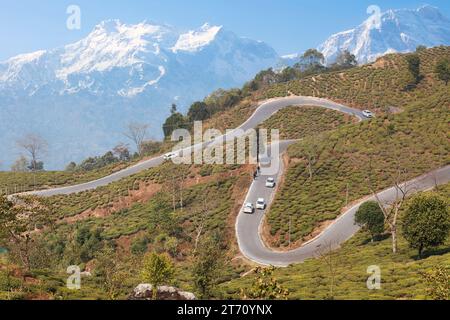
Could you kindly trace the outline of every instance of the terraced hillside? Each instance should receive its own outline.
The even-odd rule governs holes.
[[[354,107],[375,109],[375,111],[386,112],[403,108],[409,104],[448,89],[443,82],[438,80],[434,72],[436,64],[443,59],[450,59],[450,47],[442,46],[418,52],[421,62],[420,71],[423,78],[416,88],[407,88],[413,81],[407,67],[406,55],[396,54],[387,55],[379,59],[374,63],[345,71],[321,74],[285,83],[275,85],[259,94],[261,98],[269,98],[286,96],[291,94],[328,98]]]
[[[281,285],[289,290],[289,299],[337,299],[369,299],[373,300],[382,299],[394,300],[415,299],[431,299],[430,290],[435,286],[426,281],[424,275],[435,272],[440,268],[447,269],[447,277],[450,272],[450,264],[449,239],[443,246],[427,251],[422,260],[418,260],[416,250],[409,248],[402,236],[399,240],[399,251],[395,256],[391,252],[391,239],[386,237],[382,240],[371,243],[369,233],[361,231],[334,253],[329,253],[324,247],[323,256],[309,260],[304,263],[276,270],[273,277],[277,279]],[[250,287],[254,281],[254,276],[249,276],[223,284],[222,287],[228,297],[240,297],[240,289]],[[368,290],[366,282],[371,274],[367,272],[368,266],[379,266],[381,273],[381,290]],[[444,199],[450,199],[450,183],[435,191]]]
[[[319,80],[308,79],[290,83],[291,89],[303,94],[311,94],[308,88],[321,88],[320,81],[327,79],[334,88],[331,98],[357,102],[358,105],[378,101],[378,106],[396,104],[395,112],[380,112],[378,117],[371,121],[339,128],[332,132],[311,137],[291,147],[288,152],[290,161],[285,180],[267,217],[266,239],[271,245],[276,247],[288,245],[290,239],[294,246],[316,234],[331,220],[336,218],[346,205],[370,193],[365,177],[369,169],[373,171],[372,175],[379,190],[392,185],[397,167],[401,168],[405,178],[413,178],[431,170],[450,163],[450,150],[448,125],[450,118],[450,88],[443,83],[437,80],[432,72],[434,63],[450,55],[450,48],[433,48],[422,53],[424,78],[415,90],[403,91],[407,72],[401,55],[394,55],[383,58],[384,64],[378,61],[375,65],[352,69],[340,75],[321,75]],[[356,90],[351,90],[351,83],[357,83],[365,77],[367,85]]]
[[[217,277],[222,286],[211,296],[238,298],[239,288],[253,282],[253,277],[238,278],[253,267],[240,257],[234,238],[234,223],[250,184],[254,168],[250,166],[192,166],[176,167],[168,163],[97,189],[73,195],[52,197],[47,200],[58,223],[53,228],[36,232],[31,254],[32,269],[24,272],[13,257],[0,256],[0,297],[25,298],[43,297],[52,299],[89,298],[125,298],[136,284],[141,283],[140,270],[144,254],[152,251],[169,254],[176,267],[176,273],[171,283],[186,290],[195,290],[193,271],[196,249],[209,238],[216,240],[216,252],[226,257]],[[266,121],[261,127],[281,129],[283,139],[304,139],[288,149],[287,168],[284,181],[280,181],[276,199],[267,216],[265,237],[272,246],[286,248],[290,239],[293,247],[308,239],[335,218],[346,205],[370,193],[365,177],[369,171],[378,190],[392,185],[397,169],[401,168],[403,177],[413,177],[450,163],[449,125],[450,119],[450,89],[433,74],[435,62],[450,55],[450,48],[435,48],[421,52],[423,78],[416,88],[404,88],[410,81],[403,55],[390,55],[371,65],[335,73],[329,73],[263,88],[227,110],[219,112],[209,119],[204,128],[230,129],[244,122],[254,109],[256,100],[295,93],[325,97],[366,109],[374,107],[378,116],[371,121],[360,123],[338,113],[312,107],[284,109]],[[338,253],[343,258],[334,296],[340,298],[422,298],[425,288],[417,271],[431,269],[434,264],[449,264],[448,244],[431,254],[430,258],[417,262],[404,241],[400,240],[400,254],[394,258],[389,253],[389,239],[368,245],[366,234],[360,233]],[[323,262],[314,260],[298,266],[276,271],[276,275],[291,291],[291,298],[329,298],[328,270]],[[114,166],[78,176],[72,173],[0,173],[0,188],[7,186],[9,194],[15,184],[44,188],[48,186],[86,181],[104,175],[119,168]],[[387,275],[387,292],[367,292],[364,286],[367,265],[381,263]],[[65,267],[72,264],[80,265],[82,269],[93,270],[93,276],[85,280],[81,292],[71,292],[65,289]],[[95,268],[100,260],[113,264],[118,278],[113,281]],[[28,275],[29,283],[20,279],[19,274]],[[3,279],[9,279],[11,285],[3,287]],[[443,195],[448,197],[448,185]]]
[[[280,140],[301,139],[308,136],[315,135],[335,129],[346,124],[357,122],[348,115],[345,115],[335,111],[312,106],[299,107],[293,106],[279,111],[273,116],[258,127],[270,130],[277,129],[280,131]]]

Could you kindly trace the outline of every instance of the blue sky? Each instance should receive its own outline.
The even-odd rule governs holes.
[[[205,22],[224,26],[240,35],[267,42],[281,54],[298,52],[318,45],[333,33],[354,27],[367,18],[366,8],[375,3],[384,11],[391,8],[416,8],[425,3],[439,7],[444,14],[450,17],[450,0],[430,0],[426,1],[404,0],[391,1],[379,0],[339,0],[314,1],[296,0],[127,0],[39,0],[2,0],[0,11],[0,37],[1,41],[0,60],[22,53],[61,46],[79,39],[88,34],[96,24],[103,20],[117,18],[126,23],[136,23],[145,20],[166,23],[185,29],[197,28]],[[79,5],[82,11],[82,28],[78,31],[69,31],[66,27],[66,8],[72,4]]]

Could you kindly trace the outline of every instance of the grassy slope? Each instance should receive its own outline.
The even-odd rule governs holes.
[[[0,172],[0,194],[10,194],[29,191],[39,189],[45,189],[60,186],[64,186],[87,182],[98,179],[121,169],[127,166],[126,164],[116,165],[118,164],[104,167],[100,170],[95,170],[87,172],[82,172],[50,171],[38,172],[34,173],[28,172]]]
[[[333,260],[336,265],[335,271],[336,275],[334,293],[334,299],[427,299],[427,286],[421,276],[421,272],[429,271],[439,265],[445,266],[450,269],[450,238],[445,246],[427,251],[426,258],[417,261],[417,251],[409,248],[405,240],[400,236],[398,254],[394,256],[391,252],[391,238],[370,244],[370,236],[364,232],[360,232],[333,254]],[[328,297],[330,292],[330,271],[325,263],[319,259],[311,259],[302,264],[296,265],[283,269],[277,269],[274,276],[279,280],[281,284],[290,290],[290,299],[324,299]],[[368,277],[367,268],[375,264],[381,268],[381,276],[382,286],[381,290],[368,290],[366,284]],[[240,289],[247,287],[253,282],[253,277],[249,276],[223,285],[224,289],[230,297],[238,297]],[[439,189],[440,196],[450,199],[450,183]]]
[[[436,81],[436,76],[433,72],[436,64],[442,58],[450,58],[450,47],[437,47],[420,52],[421,64],[421,74],[425,76],[415,90],[404,90],[405,86],[412,81],[408,70],[404,55],[395,54],[383,56],[375,63],[341,72],[337,72],[313,76],[300,80],[292,81],[286,84],[278,84],[260,93],[260,98],[270,98],[288,95],[288,92],[300,95],[321,97],[343,102],[349,105],[361,108],[369,108],[383,112],[390,106],[403,107],[418,100],[425,98],[441,91],[445,85],[440,82]]]
[[[381,114],[372,121],[343,127],[322,136],[318,142],[316,137],[311,137],[291,147],[288,152],[291,159],[284,183],[274,202],[267,219],[270,228],[271,244],[275,246],[284,246],[288,244],[289,221],[292,217],[293,226],[291,237],[292,241],[298,241],[307,236],[324,222],[336,218],[346,203],[347,187],[349,194],[348,202],[351,202],[369,194],[368,186],[364,178],[370,159],[378,178],[377,184],[378,190],[393,185],[392,175],[398,155],[402,165],[407,171],[405,178],[413,178],[433,169],[450,163],[450,145],[448,141],[448,122],[450,118],[450,89],[443,84],[432,80],[433,74],[426,74],[425,83],[419,86],[427,87],[427,81],[434,81],[432,94],[413,103],[402,105],[403,112],[396,114]],[[317,161],[315,165],[313,179],[309,179],[305,154],[314,141],[317,145]],[[350,75],[359,74],[358,69],[365,70],[368,66],[348,71]],[[443,51],[439,48],[427,51],[435,59],[435,51]],[[389,67],[384,80],[389,83],[391,81]],[[385,96],[396,95],[396,91],[392,89]],[[400,56],[394,56],[387,59],[398,60]],[[365,93],[369,98],[372,93],[369,89]],[[339,92],[346,92],[346,87],[342,86]],[[432,59],[425,55],[425,62]],[[426,64],[424,70],[430,70]],[[416,92],[409,95],[421,95]],[[444,50],[446,55],[450,50]]]
[[[301,139],[307,136],[329,131],[343,125],[352,123],[353,119],[349,116],[336,111],[310,106],[299,108],[299,107],[292,106],[279,111],[273,116],[258,127],[270,130],[275,129],[280,129],[280,139],[284,140],[289,139]]]
[[[250,183],[250,175],[235,172],[228,174],[211,176],[211,182],[201,183],[184,189],[184,208],[176,210],[174,217],[181,228],[177,237],[179,253],[173,259],[177,267],[177,271],[173,285],[188,289],[192,289],[191,269],[192,265],[192,251],[197,228],[203,207],[204,200],[208,199],[208,213],[206,217],[203,234],[210,234],[215,231],[224,233],[226,254],[234,255],[233,240],[234,227],[230,222],[235,211],[234,206]],[[125,298],[140,281],[140,263],[142,256],[134,256],[128,251],[133,239],[146,235],[149,239],[149,250],[156,249],[155,238],[160,232],[152,228],[149,223],[151,217],[160,212],[154,196],[150,200],[142,203],[135,203],[128,207],[103,217],[92,217],[80,220],[75,223],[64,223],[59,225],[46,236],[46,243],[52,246],[73,239],[78,229],[87,226],[90,230],[101,229],[102,238],[118,245],[117,250],[122,255],[121,268],[125,270],[128,275],[122,287],[119,298]],[[49,295],[45,298],[56,297],[67,299],[107,299],[108,297],[102,289],[98,278],[84,278],[81,292],[73,292],[64,288],[66,275],[62,271],[69,263],[64,256],[55,255],[51,258],[52,266],[44,270],[33,270],[30,275],[42,284],[30,283],[22,284],[24,288],[16,288],[17,292],[11,298],[34,298],[38,295]],[[223,281],[237,278],[243,270],[239,263],[233,263],[222,270]],[[50,199],[54,206],[64,199],[65,205],[69,205],[71,201],[76,202],[80,201],[79,196],[67,196]],[[57,209],[55,213],[61,216],[71,213],[69,209],[77,211],[79,207],[63,207],[68,211],[62,214]],[[171,203],[170,196],[162,191],[158,194],[165,199],[167,204]],[[95,192],[102,192],[98,190],[83,194],[98,198]],[[2,291],[0,284],[0,297],[7,297],[7,293]],[[0,270],[9,263],[0,261]]]

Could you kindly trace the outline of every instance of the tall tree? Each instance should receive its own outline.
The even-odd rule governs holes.
[[[338,274],[338,270],[342,262],[341,256],[339,251],[334,250],[333,242],[328,242],[319,250],[318,257],[327,270],[328,276],[329,285],[329,289],[328,300],[332,300],[335,298],[334,291],[336,284],[336,279]]]
[[[101,280],[101,285],[108,295],[108,299],[114,300],[118,299],[124,282],[130,275],[124,269],[121,264],[121,258],[119,254],[110,246],[106,246],[95,253],[95,265],[94,269],[95,273]]]
[[[445,200],[434,194],[421,194],[414,197],[406,211],[403,221],[403,234],[405,238],[409,243],[412,248],[418,249],[419,257],[422,257],[423,248],[438,246],[443,244],[448,236],[450,231],[450,212],[448,209],[448,205]]]
[[[48,148],[48,144],[45,139],[40,136],[36,134],[28,134],[23,137],[17,141],[17,145],[25,151],[31,157],[30,164],[30,170],[35,171],[42,170],[43,164],[41,161],[41,157],[47,152]]]
[[[315,170],[314,166],[315,166],[318,160],[320,153],[320,148],[322,139],[323,139],[321,135],[315,135],[310,137],[309,137],[305,144],[304,145],[303,149],[304,147],[305,158],[307,162],[307,168],[309,175],[309,179],[312,180],[314,175]]]
[[[129,161],[130,159],[130,154],[129,150],[128,145],[127,145],[123,143],[120,143],[114,147],[113,150],[113,154],[118,157],[119,160],[122,161]],[[142,144],[141,146],[141,151],[142,149]]]
[[[143,143],[145,140],[149,126],[148,124],[133,122],[132,122],[127,125],[126,130],[123,134],[134,143],[136,147],[137,151],[139,155],[142,155],[142,149]]]
[[[177,105],[174,103],[172,103],[170,111],[172,115],[173,114],[177,113]]]
[[[188,123],[185,118],[181,113],[176,112],[171,114],[172,115],[168,117],[163,125],[163,129],[164,135],[167,138],[171,137],[171,136],[173,132],[174,131],[178,129],[185,129],[189,127]]]
[[[388,226],[392,239],[392,252],[396,255],[398,247],[398,239],[397,235],[398,229],[398,219],[400,212],[400,210],[405,202],[410,190],[410,185],[405,182],[407,170],[401,166],[400,153],[395,160],[396,164],[396,168],[395,169],[390,177],[394,184],[395,192],[395,196],[392,201],[387,202],[382,200],[382,199],[378,193],[378,189],[376,185],[377,176],[377,172],[373,169],[371,160],[369,160],[369,168],[364,170],[365,178],[367,182],[368,186],[382,211],[384,216],[385,222]],[[384,176],[384,179],[386,179],[387,172],[382,171],[379,174]]]
[[[207,104],[204,102],[196,102],[191,105],[191,106],[188,112],[188,117],[190,121],[203,121],[209,118],[210,116],[210,112],[209,112]]]
[[[29,170],[29,165],[27,159],[22,155],[17,159],[11,167],[11,171],[16,172],[25,172]]]
[[[308,49],[303,55],[302,57],[309,66],[320,64],[318,65],[323,65],[325,61],[325,58],[323,54],[317,50],[315,49]]]

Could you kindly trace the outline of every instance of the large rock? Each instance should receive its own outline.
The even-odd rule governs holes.
[[[196,296],[192,293],[183,291],[177,288],[168,286],[158,286],[157,300],[196,300]],[[134,290],[132,294],[129,296],[129,300],[152,300],[152,294],[153,286],[150,284],[139,284]]]

